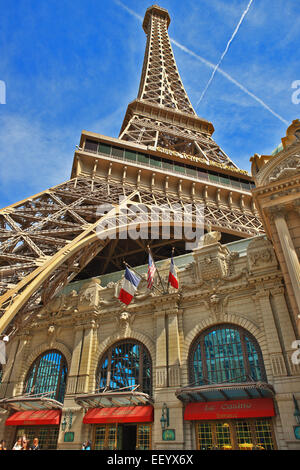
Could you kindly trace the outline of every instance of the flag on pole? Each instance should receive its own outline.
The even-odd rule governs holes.
[[[127,305],[130,303],[136,291],[138,286],[141,279],[136,276],[133,272],[129,270],[127,266],[126,265],[125,272],[125,278],[122,287],[120,291],[119,298],[120,301]]]
[[[170,267],[169,276],[168,280],[172,287],[178,289],[179,286],[178,279],[174,263],[173,256],[171,258],[171,262]]]
[[[153,285],[155,272],[156,272],[156,268],[154,262],[150,253],[149,252],[148,265],[148,269],[147,288],[150,289],[151,289]]]

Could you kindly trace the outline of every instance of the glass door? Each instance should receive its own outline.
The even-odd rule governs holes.
[[[150,450],[151,448],[151,425],[149,424],[138,424],[137,426],[136,445],[136,449],[139,450]]]
[[[118,439],[118,435],[117,431],[118,427],[116,423],[112,424],[102,425],[96,425],[95,429],[94,446],[94,450],[113,450],[117,449]]]
[[[223,450],[271,450],[276,449],[276,444],[271,419],[249,419],[247,420],[210,421],[200,421],[196,423],[196,438],[198,450],[212,450],[216,449]]]
[[[232,450],[234,447],[232,432],[231,428],[228,422],[223,422],[219,423],[215,423],[215,436],[216,446],[218,449],[225,450]]]

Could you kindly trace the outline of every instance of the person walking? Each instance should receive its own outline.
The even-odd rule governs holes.
[[[5,440],[1,440],[0,443],[0,450],[7,450],[6,445],[6,444]]]
[[[22,448],[22,437],[19,437],[13,447],[12,450],[21,450]]]
[[[22,445],[22,449],[20,450],[30,450],[29,440],[23,438]]]
[[[39,442],[38,438],[34,438],[33,441],[33,445],[31,446],[31,450],[40,450]]]
[[[85,441],[82,445],[82,449],[80,450],[91,450],[91,441],[87,440],[89,441]]]

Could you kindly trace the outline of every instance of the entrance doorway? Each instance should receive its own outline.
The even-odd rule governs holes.
[[[151,424],[146,423],[144,424],[129,424],[113,423],[111,424],[107,424],[95,425],[94,433],[93,446],[94,450],[151,450]]]
[[[121,449],[124,450],[136,450],[137,425],[119,425],[119,429],[121,430],[122,434],[122,445]]]

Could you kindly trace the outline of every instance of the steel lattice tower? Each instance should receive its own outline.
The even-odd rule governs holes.
[[[232,237],[247,238],[264,232],[251,196],[252,178],[235,165],[212,139],[213,124],[197,116],[186,93],[179,75],[168,35],[169,13],[156,5],[147,10],[143,25],[148,38],[138,98],[129,104],[118,139],[86,131],[82,132],[80,143],[76,151],[70,180],[1,210],[0,215],[0,332],[24,329],[29,321],[69,282],[83,273],[90,276],[123,269],[122,260],[128,258],[136,265],[145,261],[145,246],[149,240],[126,240],[123,235],[130,225],[136,222],[135,206],[142,203],[146,207],[192,204],[194,217],[196,204],[204,204],[205,224],[221,232],[227,241]],[[171,235],[169,240],[158,239],[150,241],[154,253],[162,259],[170,256],[170,246],[175,243],[179,247],[180,241],[174,242]],[[113,224],[117,220],[117,236],[114,240],[109,237]],[[103,204],[111,204],[105,214],[98,209]],[[164,222],[160,214],[157,225],[162,226]],[[99,222],[104,227],[99,238]],[[128,218],[123,223],[125,206]]]

